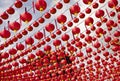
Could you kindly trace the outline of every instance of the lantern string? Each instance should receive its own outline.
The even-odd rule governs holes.
[[[73,20],[73,17],[71,12],[69,8],[70,15],[72,20]]]
[[[57,22],[55,18],[55,23],[56,29],[58,29]]]
[[[46,38],[45,28],[44,30],[43,28],[44,38]]]

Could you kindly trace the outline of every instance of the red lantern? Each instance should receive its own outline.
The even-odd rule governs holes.
[[[45,29],[49,32],[51,33],[55,28],[54,24],[49,23],[49,24],[45,26]]]
[[[84,18],[85,16],[85,14],[81,12],[79,15],[80,18]]]
[[[38,27],[39,25],[39,24],[36,20],[33,24],[34,27]]]
[[[92,51],[92,48],[88,47],[87,49],[86,47],[86,52],[89,53],[93,52]]]
[[[21,8],[23,5],[21,1],[20,0],[16,0],[14,4],[16,8]]]
[[[43,57],[44,56],[44,52],[40,50],[39,49],[36,53],[37,56],[39,57]]]
[[[28,34],[27,30],[24,29],[22,32],[23,35],[27,35]]]
[[[97,28],[95,32],[96,32],[97,35],[102,36],[100,35],[104,34],[104,30],[101,28]]]
[[[63,42],[64,41],[68,41],[70,37],[69,36],[68,34],[63,34],[62,37]]]
[[[46,15],[44,15],[46,19],[48,19],[52,16],[51,15],[48,11],[47,13],[44,14]]]
[[[27,62],[26,59],[22,58],[18,61],[22,64],[23,64]]]
[[[56,12],[56,8],[51,8],[50,11],[51,14],[55,14]]]
[[[1,37],[7,39],[5,38],[9,38],[11,34],[9,30],[7,30],[4,28],[1,32],[0,30],[0,35]]]
[[[106,41],[104,42],[110,42],[111,41],[111,37],[107,36],[107,38],[106,36],[104,40]]]
[[[14,31],[18,31],[20,28],[20,24],[19,23],[15,21],[16,22],[10,22],[9,24],[9,28]]]
[[[120,35],[120,31],[115,31],[114,34],[115,37],[119,37]]]
[[[29,0],[22,0],[23,2],[27,2]]]
[[[111,0],[109,1],[108,2],[108,6],[111,8],[115,8],[118,4],[118,0]]]
[[[102,45],[98,42],[95,42],[94,45],[95,48],[98,48]]]
[[[98,18],[102,18],[104,15],[105,14],[103,10],[100,9],[95,12],[95,16]]]
[[[62,14],[63,15],[59,15],[57,18],[58,23],[63,24],[66,22],[67,18],[66,16]]]
[[[12,61],[12,65],[16,67],[20,64],[19,63],[15,61],[13,63]]]
[[[63,7],[62,3],[58,2],[56,5],[57,10],[58,9],[61,9]]]
[[[89,17],[85,19],[85,25],[90,26],[92,25],[94,21],[92,17]]]
[[[90,8],[86,8],[85,11],[88,15],[89,14],[91,13],[91,9]]]
[[[39,31],[34,35],[35,38],[39,40],[43,38],[43,33]]]
[[[33,27],[31,25],[27,27],[28,32],[29,31],[32,31],[33,29]]]
[[[15,12],[14,8],[11,7],[6,10],[8,14],[14,14]]]
[[[61,41],[56,39],[56,40],[53,41],[53,45],[55,46],[59,46],[61,43]]]
[[[114,23],[114,21],[113,20],[109,20],[106,22],[106,26],[110,28],[113,27]]]
[[[50,52],[51,50],[51,46],[50,45],[46,45],[45,47],[44,45],[44,51]]]
[[[86,4],[90,4],[94,1],[92,0],[83,0],[83,3]]]
[[[95,1],[92,5],[92,7],[96,9],[97,7],[98,9],[99,4],[96,2]]]
[[[44,23],[45,19],[41,17],[40,19],[39,17],[39,21],[38,19],[39,23]]]
[[[37,0],[35,4],[35,6],[38,11],[42,11],[46,9],[47,5],[47,4],[45,0]]]
[[[35,57],[35,55],[33,54],[29,54],[28,57],[30,60],[34,59]]]
[[[5,52],[1,54],[1,57],[5,59],[9,57],[9,54],[6,52]]]
[[[32,15],[28,12],[25,10],[25,12],[20,15],[20,19],[24,22],[28,23],[29,22],[32,20]]]
[[[74,6],[70,7],[70,11],[72,15],[73,13],[75,16],[80,12],[80,8],[79,5],[72,5]]]
[[[86,42],[91,43],[92,41],[92,37],[90,36],[86,36],[85,39]]]
[[[104,3],[106,1],[104,0],[99,0],[99,3]]]
[[[35,42],[34,41],[32,37],[28,37],[25,41],[26,44],[31,45]]]
[[[69,0],[63,0],[65,4],[66,3],[69,3],[71,1]]]
[[[13,55],[17,53],[17,50],[14,48],[12,48],[9,50],[9,54]]]
[[[5,20],[8,19],[9,15],[5,12],[3,13],[2,13],[0,17]]]
[[[67,24],[68,27],[72,27],[73,26],[73,22],[71,21],[70,20]]]
[[[17,50],[21,50],[20,51],[24,49],[24,45],[20,43],[17,43],[16,46]]]
[[[79,27],[74,27],[72,30],[72,32],[75,36],[75,34],[79,34],[80,32],[80,28]]]

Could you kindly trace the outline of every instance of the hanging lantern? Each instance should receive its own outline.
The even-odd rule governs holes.
[[[120,31],[115,31],[114,34],[115,37],[120,37]]]
[[[71,1],[69,0],[63,0],[64,3],[69,3]]]
[[[85,11],[88,15],[89,14],[91,13],[91,8],[86,8]]]
[[[106,1],[104,0],[99,0],[99,3],[104,3]]]
[[[16,22],[10,22],[9,24],[9,28],[14,31],[16,32],[17,31],[20,29],[20,24],[19,23],[15,21]]]
[[[94,1],[92,0],[83,0],[83,3],[86,4],[90,4]]]
[[[68,27],[72,27],[73,26],[73,22],[71,21],[70,20],[67,24]]]
[[[20,43],[17,43],[16,46],[17,50],[21,50],[19,51],[24,50],[24,45]]]
[[[40,50],[39,49],[36,53],[36,54],[39,58],[44,56],[44,52]]]
[[[84,18],[85,16],[85,14],[81,12],[79,15],[80,18]]]
[[[25,12],[20,15],[20,19],[24,22],[28,23],[29,22],[32,20],[32,16],[26,9],[25,7]]]
[[[95,1],[92,5],[93,8],[95,9],[99,7],[99,4],[96,2]]]
[[[12,65],[15,67],[19,66],[19,63],[15,61],[11,63],[13,64]]]
[[[93,26],[92,25],[94,21],[92,17],[89,17],[85,19],[85,25],[89,26]]]
[[[39,25],[39,24],[36,20],[33,24],[34,27],[38,27]]]
[[[113,8],[115,8],[118,4],[118,0],[111,0],[109,1],[108,2],[108,7]]]
[[[46,45],[45,47],[44,45],[44,51],[48,52],[47,53],[51,51],[51,46],[50,45]]]
[[[25,41],[26,44],[31,45],[35,42],[34,41],[32,37],[28,37]]]
[[[70,37],[69,36],[68,34],[63,34],[62,37],[63,42],[64,41],[68,41]]]
[[[2,13],[0,17],[5,20],[9,18],[9,15],[5,12],[3,13]]]
[[[22,34],[25,35],[29,34],[28,33],[28,32],[25,28],[23,31],[22,29]]]
[[[56,40],[53,41],[53,45],[55,46],[59,46],[61,43],[61,41],[56,39]]]
[[[91,43],[92,41],[92,37],[90,36],[86,36],[85,39],[86,42]]]
[[[44,23],[45,19],[41,17],[40,19],[39,17],[39,21],[38,19],[39,23]]]
[[[43,33],[39,31],[34,35],[35,38],[39,40],[43,38]]]
[[[5,59],[9,57],[9,54],[6,52],[5,52],[1,54],[1,57]]]
[[[23,64],[27,62],[26,59],[22,58],[18,61],[22,64]]]
[[[51,33],[55,28],[54,24],[49,23],[49,24],[45,26],[46,31],[50,32]]]
[[[114,21],[113,20],[109,20],[106,22],[106,26],[109,28],[112,28],[114,24]]]
[[[44,0],[37,0],[35,4],[36,9],[39,11],[44,11],[46,9],[47,5],[46,1]]]
[[[80,9],[79,5],[72,5],[74,6],[70,7],[70,13],[75,15],[76,17],[77,15],[80,11]]]
[[[51,15],[48,11],[47,14],[46,12],[44,16],[47,20],[48,19],[52,16]]]
[[[32,31],[33,29],[33,27],[31,25],[27,27],[28,32],[29,31]]]
[[[98,42],[95,42],[94,45],[95,48],[98,48],[102,45]]]
[[[17,50],[14,48],[12,48],[9,50],[9,54],[13,55],[17,53]]]
[[[57,10],[58,9],[61,9],[63,7],[62,3],[58,2],[56,5]]]
[[[10,31],[5,29],[5,27],[1,32],[0,30],[0,35],[1,37],[6,39],[10,37],[11,35]]]
[[[6,10],[8,14],[14,14],[15,12],[14,8],[10,7]]]
[[[56,11],[56,7],[55,9],[54,7],[50,9],[50,13],[53,14],[55,14],[57,10]]]
[[[75,35],[80,33],[80,28],[79,27],[75,27],[72,29],[72,33]]]
[[[95,31],[98,36],[100,36],[104,34],[104,30],[101,28],[97,28],[96,31]]]
[[[111,41],[111,37],[110,36],[106,36],[108,37],[105,37],[104,41],[105,39],[105,42],[110,42]]]
[[[14,4],[14,5],[16,8],[20,8],[24,5],[23,4],[20,0],[16,0]]]
[[[35,55],[33,54],[29,54],[28,56],[28,60],[29,59],[32,61],[35,57]]]
[[[102,18],[104,15],[105,14],[103,10],[100,9],[95,12],[95,16],[98,18]]]
[[[63,15],[59,15],[57,18],[58,23],[63,24],[67,21],[67,17],[66,16],[62,14]]]
[[[22,0],[20,1],[26,2],[29,0]]]

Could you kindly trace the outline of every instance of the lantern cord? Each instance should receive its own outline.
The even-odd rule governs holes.
[[[107,9],[105,9],[108,16],[110,19],[109,13]]]
[[[57,22],[55,18],[55,23],[56,29],[58,29]]]
[[[21,16],[20,14],[19,18],[20,26],[22,25]]]
[[[33,0],[32,4],[33,8],[33,13],[35,13],[35,11],[34,0]]]

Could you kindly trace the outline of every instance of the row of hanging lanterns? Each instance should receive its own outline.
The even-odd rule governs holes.
[[[71,37],[68,33],[61,34],[61,30],[63,31],[62,32],[66,31],[66,28],[73,26],[73,22],[69,21],[65,27],[64,24],[66,23],[67,19],[66,15],[62,14],[57,17],[57,23],[61,24],[62,26],[63,24],[62,29],[57,29],[53,23],[48,23],[45,27],[44,32],[39,31],[34,34],[34,37],[28,37],[24,40],[26,45],[31,45],[31,47],[27,49],[25,49],[25,45],[21,43],[16,43],[16,48],[12,48],[7,52],[5,52],[1,53],[0,60],[2,60],[6,59],[5,61],[0,63],[0,67],[1,80],[4,81],[11,79],[13,81],[19,80],[22,81],[27,81],[27,80],[31,81],[35,80],[36,81],[59,81],[63,80],[68,81],[82,80],[87,81],[89,78],[89,80],[93,80],[95,79],[99,81],[100,80],[112,79],[113,80],[119,80],[119,58],[117,58],[119,54],[119,40],[120,32],[116,31],[113,35],[115,39],[111,38],[110,36],[106,36],[107,31],[100,27],[99,23],[95,24],[99,26],[98,28],[93,25],[95,21],[92,17],[90,17],[86,18],[84,22],[86,26],[91,26],[91,30],[94,31],[95,29],[95,34],[96,34],[95,38],[89,34],[92,32],[87,27],[86,30],[86,34],[81,33],[81,31],[80,27],[76,26],[71,29],[71,33],[73,34],[74,39],[70,41]],[[33,24],[33,25],[28,26],[28,28],[23,30],[22,33],[17,34],[17,37],[16,37],[12,39],[11,37],[9,41],[6,41],[11,44],[13,44],[14,40],[15,42],[24,35],[24,36],[34,29],[33,28],[32,26],[37,27],[38,27],[40,22],[41,23],[42,23],[46,20],[42,17],[39,19],[39,23],[36,20]],[[80,18],[84,18],[85,14],[81,14],[79,5],[77,4],[78,5],[73,5],[70,9],[71,14],[76,16],[76,15],[80,13]],[[32,15],[25,9],[24,13],[20,15],[20,19],[24,22],[28,22],[32,20]],[[35,6],[38,11],[42,11],[46,9],[47,3],[43,0],[37,0],[37,2]],[[19,22],[15,21],[16,22],[10,22],[8,23],[9,27],[12,31],[17,31],[20,29],[21,25]],[[11,36],[11,32],[5,28],[0,32],[1,37],[6,39],[10,37]],[[105,22],[108,29],[106,30],[111,31],[110,27],[111,28],[113,28],[117,26],[117,22],[116,24],[113,20],[107,20]],[[98,19],[99,17],[102,23],[103,22],[105,18],[103,18],[105,12],[104,11],[100,9],[96,11],[95,15]],[[113,1],[114,0],[110,0],[109,2],[108,0],[108,5],[111,9],[112,8],[117,6],[118,2],[117,0]],[[50,17],[50,13],[52,14],[56,13],[55,9],[49,13],[45,13],[44,17],[49,19]],[[98,36],[99,38],[104,37],[104,41],[109,44],[105,46],[101,45],[103,43],[98,40]],[[47,39],[43,40],[41,39],[45,36],[45,31],[49,32],[51,37],[45,37]],[[42,44],[44,47],[44,51],[40,50],[35,51],[37,52],[32,53],[32,51],[37,49],[41,47]],[[57,49],[53,49],[52,45],[47,44],[46,41],[48,41],[49,42],[51,38],[53,39],[52,43],[55,48]],[[113,55],[109,52],[104,49],[110,49],[108,48],[112,47],[112,49],[115,53]],[[82,1],[86,4],[91,4],[93,0],[84,0]],[[56,5],[56,6],[57,10],[62,8],[62,4],[60,3]],[[81,49],[85,48],[87,55],[84,55]],[[55,36],[62,34],[61,39],[56,39],[57,37]],[[6,48],[8,44],[4,44],[3,49],[1,44],[1,50],[3,50],[5,46]],[[70,2],[70,0],[63,0],[65,4]],[[34,38],[38,40],[39,41],[38,43],[34,45],[35,40],[34,39]],[[98,54],[102,53],[102,51],[105,58],[105,59]],[[79,18],[75,17],[76,19],[74,23],[78,22]],[[87,43],[88,44],[93,44],[92,47],[88,47]],[[100,3],[104,3],[104,0],[99,0]],[[116,41],[112,43],[113,47],[110,44],[112,40]],[[65,41],[66,45],[62,47],[62,45]],[[86,12],[86,13],[90,13],[89,8]],[[22,64],[22,67],[19,67],[19,63]],[[84,41],[85,42],[80,41],[81,37]],[[83,62],[87,60],[87,65]],[[81,67],[77,68],[77,63]],[[17,68],[12,69],[12,65]],[[97,52],[93,49],[91,48],[96,48]],[[24,58],[25,54],[27,57],[27,59]],[[18,54],[17,54],[19,49],[19,51],[22,51]],[[44,4],[44,7],[40,7],[41,5],[43,6]],[[119,13],[118,15],[118,21],[119,19]],[[56,31],[56,34],[52,32]],[[80,52],[77,52],[79,48]],[[95,62],[92,62],[94,58]],[[113,65],[117,63],[117,66]],[[2,66],[1,65],[5,64],[6,65]],[[27,0],[23,0],[21,1],[25,1]],[[92,61],[91,57],[93,57]],[[113,45],[118,44],[115,46]],[[16,61],[14,60],[19,59]],[[99,63],[102,62],[102,64]],[[108,67],[109,69],[106,68]]]

